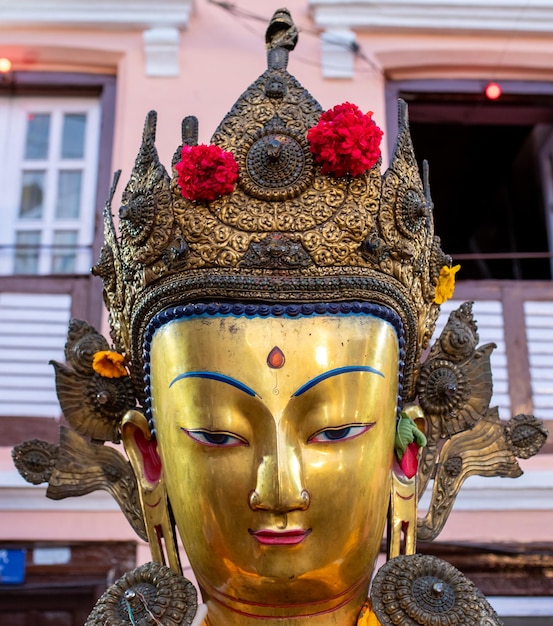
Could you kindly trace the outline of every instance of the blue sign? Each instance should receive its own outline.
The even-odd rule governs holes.
[[[4,549],[0,548],[0,584],[22,584],[25,577],[25,562],[26,550],[22,549]]]

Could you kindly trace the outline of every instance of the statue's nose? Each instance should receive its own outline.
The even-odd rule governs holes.
[[[306,510],[310,504],[310,495],[304,484],[300,452],[293,447],[282,444],[272,452],[263,456],[257,470],[257,476],[255,488],[249,493],[249,505],[252,510],[266,510],[281,513],[285,513],[295,510]]]

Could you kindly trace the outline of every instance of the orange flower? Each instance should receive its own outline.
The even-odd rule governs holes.
[[[118,378],[129,375],[124,364],[124,356],[114,351],[105,350],[96,352],[93,357],[92,367],[95,372],[104,377],[111,378]]]
[[[454,267],[444,266],[441,268],[435,292],[434,303],[441,305],[453,296],[455,285],[455,275],[459,270],[461,266],[459,265],[452,266]]]
[[[371,602],[368,599],[360,612],[357,623],[357,626],[382,626],[376,615],[373,611]]]

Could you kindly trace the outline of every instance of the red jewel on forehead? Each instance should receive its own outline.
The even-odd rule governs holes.
[[[267,359],[267,363],[270,368],[274,369],[278,369],[282,367],[285,362],[285,358],[284,354],[281,349],[277,346],[275,346],[268,355]]]

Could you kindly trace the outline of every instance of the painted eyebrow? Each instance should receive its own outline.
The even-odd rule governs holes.
[[[355,372],[367,372],[375,374],[385,378],[384,374],[378,370],[369,366],[364,366],[360,365],[358,366],[346,366],[330,370],[319,375],[310,380],[299,388],[293,393],[292,397],[296,397],[301,395],[322,381],[329,378],[346,373]]]
[[[201,378],[215,380],[219,381],[234,387],[253,397],[257,397],[255,391],[240,381],[231,377],[212,371],[191,371],[180,374],[173,379],[169,385],[169,388],[175,383],[180,380],[188,378]]]

